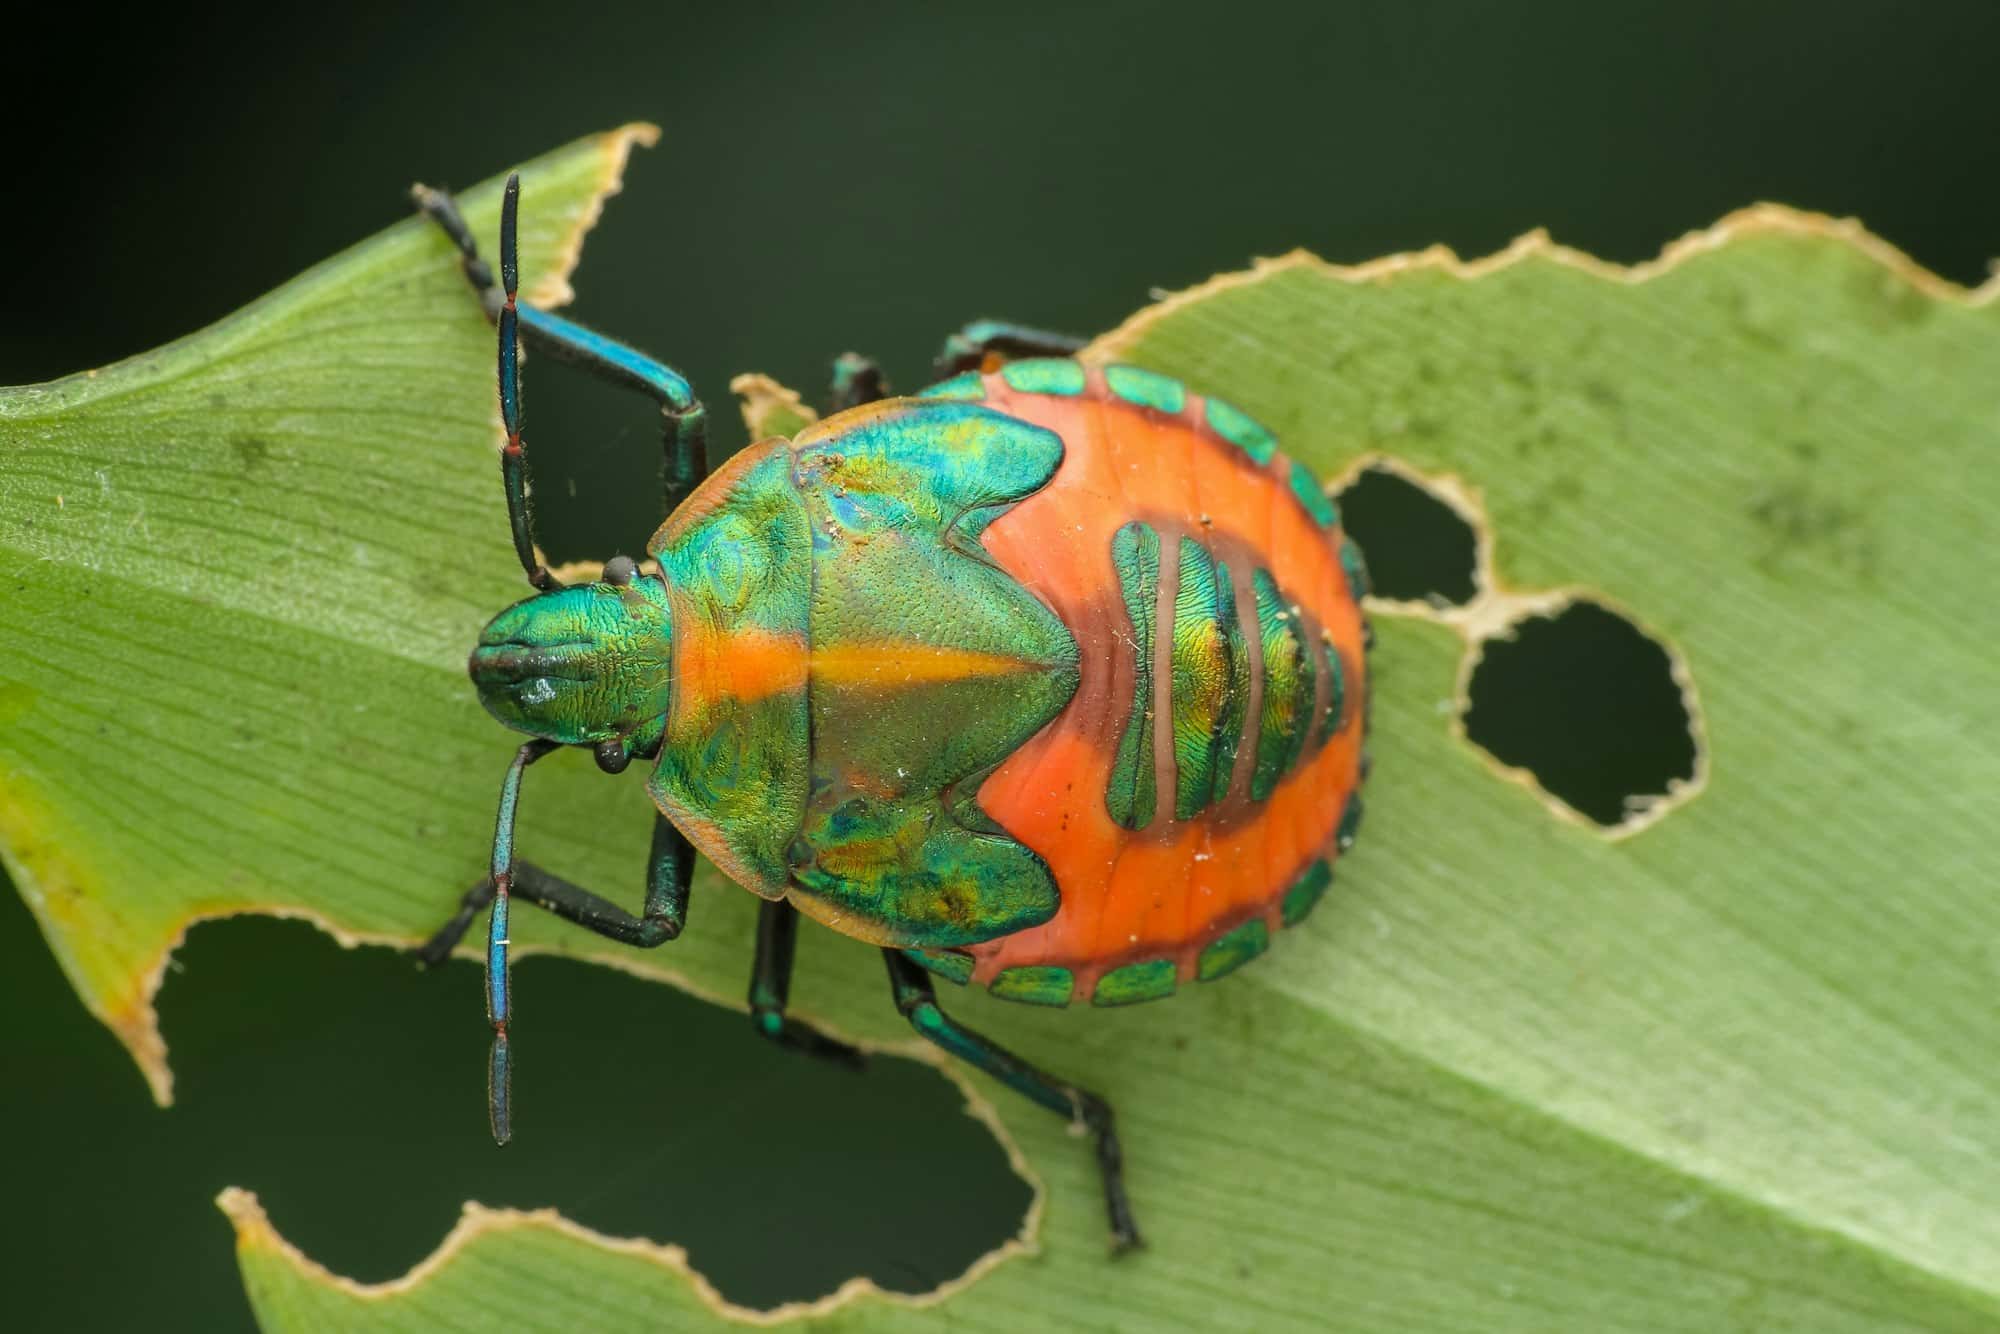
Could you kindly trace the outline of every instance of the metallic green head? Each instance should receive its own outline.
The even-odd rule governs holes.
[[[671,624],[665,585],[657,575],[639,576],[628,558],[608,562],[603,581],[545,591],[505,609],[487,624],[467,666],[485,709],[511,729],[563,744],[596,746],[602,766],[619,769],[630,755],[647,751],[659,736],[670,704]]]

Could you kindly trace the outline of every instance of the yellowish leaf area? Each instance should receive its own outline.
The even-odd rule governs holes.
[[[1990,893],[2000,705],[1989,660],[2000,611],[1976,595],[2000,574],[1990,518],[2000,500],[2000,305],[1931,277],[1855,226],[1766,206],[1739,214],[1629,271],[1530,238],[1470,265],[1439,249],[1346,269],[1295,254],[1163,301],[1090,350],[1158,369],[1237,402],[1329,480],[1383,463],[1441,493],[1480,532],[1479,596],[1456,611],[1380,603],[1369,820],[1318,915],[1228,982],[1127,1011],[1041,1011],[955,991],[944,1000],[981,1031],[1101,1089],[1116,1103],[1148,1250],[1109,1262],[1089,1153],[1054,1117],[963,1075],[971,1105],[1042,1185],[1021,1234],[938,1294],[898,1298],[857,1279],[815,1304],[759,1313],[731,1307],[667,1243],[602,1237],[555,1215],[471,1207],[435,1254],[392,1284],[338,1279],[283,1242],[246,1191],[223,1194],[255,1312],[268,1329],[660,1329],[745,1321],[873,1330],[961,1328],[2000,1330],[2000,1026],[1993,1018],[2000,908]],[[407,221],[196,338],[91,376],[0,395],[0,851],[84,1001],[121,1036],[165,1102],[170,1088],[151,1001],[170,950],[193,920],[242,912],[306,916],[347,944],[419,940],[481,868],[505,741],[463,685],[463,650],[488,614],[519,595],[492,465],[491,339],[441,238]],[[1671,646],[1703,747],[1697,781],[1610,833],[1571,818],[1465,742],[1456,715],[1481,642],[1585,593]],[[613,892],[636,883],[647,831],[644,789],[559,755],[536,769],[522,839],[556,873]],[[737,1003],[755,903],[704,869],[688,934],[646,955],[519,913],[516,949],[584,956]],[[551,301],[640,129],[576,143],[525,168],[523,269]],[[848,1039],[930,1060],[886,1004],[872,952],[815,933],[793,989],[803,1015]],[[811,410],[770,380],[738,381],[755,434],[790,432]],[[477,234],[491,235],[498,197],[492,182],[463,196]],[[949,1182],[884,1180],[883,1205]],[[812,1134],[809,1107],[774,1133]]]

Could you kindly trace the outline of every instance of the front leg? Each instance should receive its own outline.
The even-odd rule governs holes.
[[[683,926],[694,857],[692,846],[663,816],[657,815],[648,873],[648,886],[643,916],[636,917],[606,899],[513,858],[513,824],[521,774],[525,767],[555,748],[553,743],[535,740],[520,748],[503,788],[491,875],[464,895],[456,914],[417,951],[425,966],[442,962],[466,933],[477,913],[484,907],[490,912],[487,969],[488,1012],[494,1033],[490,1059],[488,1101],[495,1142],[504,1145],[511,1139],[511,999],[508,920],[511,900],[518,896],[596,933],[641,948],[651,948],[678,936]]]
[[[519,306],[517,312],[520,335],[535,348],[582,367],[609,382],[637,390],[658,403],[665,422],[664,512],[670,514],[709,471],[705,408],[680,372],[633,347],[558,315],[529,306]],[[491,320],[499,321],[512,300],[478,252],[478,247],[450,194],[418,184],[411,191],[418,210],[434,221],[460,251],[461,268]],[[503,253],[503,273],[508,272],[512,261]]]
[[[514,864],[510,893],[597,934],[639,948],[652,948],[678,937],[684,927],[694,858],[692,846],[664,816],[656,816],[644,907],[640,917],[598,895],[523,861]],[[487,908],[497,892],[491,875],[466,891],[454,916],[416,951],[419,962],[428,967],[443,963],[469,929],[477,914]]]
[[[786,1016],[799,913],[787,900],[761,902],[755,959],[748,1000],[753,1024],[761,1035],[783,1046],[857,1070],[865,1063],[861,1052]]]

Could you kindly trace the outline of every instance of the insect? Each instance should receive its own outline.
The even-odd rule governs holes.
[[[487,711],[525,735],[502,784],[490,872],[420,953],[439,962],[487,910],[491,1127],[500,1143],[511,1136],[508,918],[517,897],[612,939],[650,949],[682,932],[695,850],[762,899],[748,1002],[758,1032],[835,1062],[859,1063],[855,1050],[785,1015],[799,913],[881,948],[895,1005],[922,1036],[1091,1132],[1115,1248],[1138,1243],[1111,1105],[954,1021],[937,1003],[934,975],[1024,1003],[1125,1005],[1231,972],[1313,909],[1360,820],[1368,688],[1361,560],[1318,482],[1245,413],[1152,371],[1074,361],[1075,339],[984,321],[947,341],[941,380],[915,397],[887,398],[872,362],[848,356],[836,368],[837,412],[794,437],[759,441],[707,474],[704,408],[682,375],[630,348],[516,301],[518,178],[504,189],[497,284],[449,196],[417,186],[417,205],[447,232],[498,330],[503,482],[515,551],[536,593],[493,617],[470,655],[469,672]],[[653,568],[616,556],[594,582],[564,587],[541,562],[533,539],[520,402],[521,337],[653,396],[665,417],[667,520],[647,545]],[[517,797],[526,767],[561,746],[589,747],[606,773],[646,759],[657,813],[639,914],[514,858]]]

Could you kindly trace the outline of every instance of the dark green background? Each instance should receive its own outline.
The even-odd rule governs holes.
[[[399,216],[407,182],[468,183],[579,133],[645,117],[666,127],[663,145],[638,159],[578,275],[580,315],[676,361],[714,401],[743,368],[816,387],[829,356],[851,346],[879,353],[897,382],[915,385],[941,333],[973,314],[1001,314],[1093,333],[1167,289],[1299,244],[1344,261],[1443,241],[1474,255],[1540,224],[1565,243],[1629,262],[1753,199],[1852,213],[1947,277],[1977,282],[2000,245],[2000,118],[1991,89],[2000,5],[1967,3],[1390,4],[1269,7],[1237,1],[1210,7],[488,6],[373,22],[218,9],[93,13],[65,31],[10,31],[10,77],[0,383],[39,380],[135,352],[201,326]],[[10,1329],[247,1326],[216,1190],[231,1182],[258,1189],[282,1230],[338,1270],[373,1280],[399,1273],[435,1244],[463,1199],[562,1209],[604,1230],[682,1241],[728,1296],[751,1303],[817,1295],[859,1268],[906,1289],[932,1284],[1015,1223],[1026,1197],[940,1078],[901,1061],[854,1080],[767,1049],[738,1017],[623,977],[550,960],[529,962],[543,1055],[564,1092],[504,1159],[483,1142],[474,974],[424,978],[387,950],[343,952],[305,926],[241,921],[197,929],[161,999],[182,1101],[158,1112],[120,1048],[74,1002],[15,895],[0,892],[0,1269]],[[654,525],[652,413],[593,387],[543,374],[533,383],[538,457],[568,484],[543,485],[546,537],[558,558],[637,548]],[[897,1183],[962,1181],[967,1204]]]

